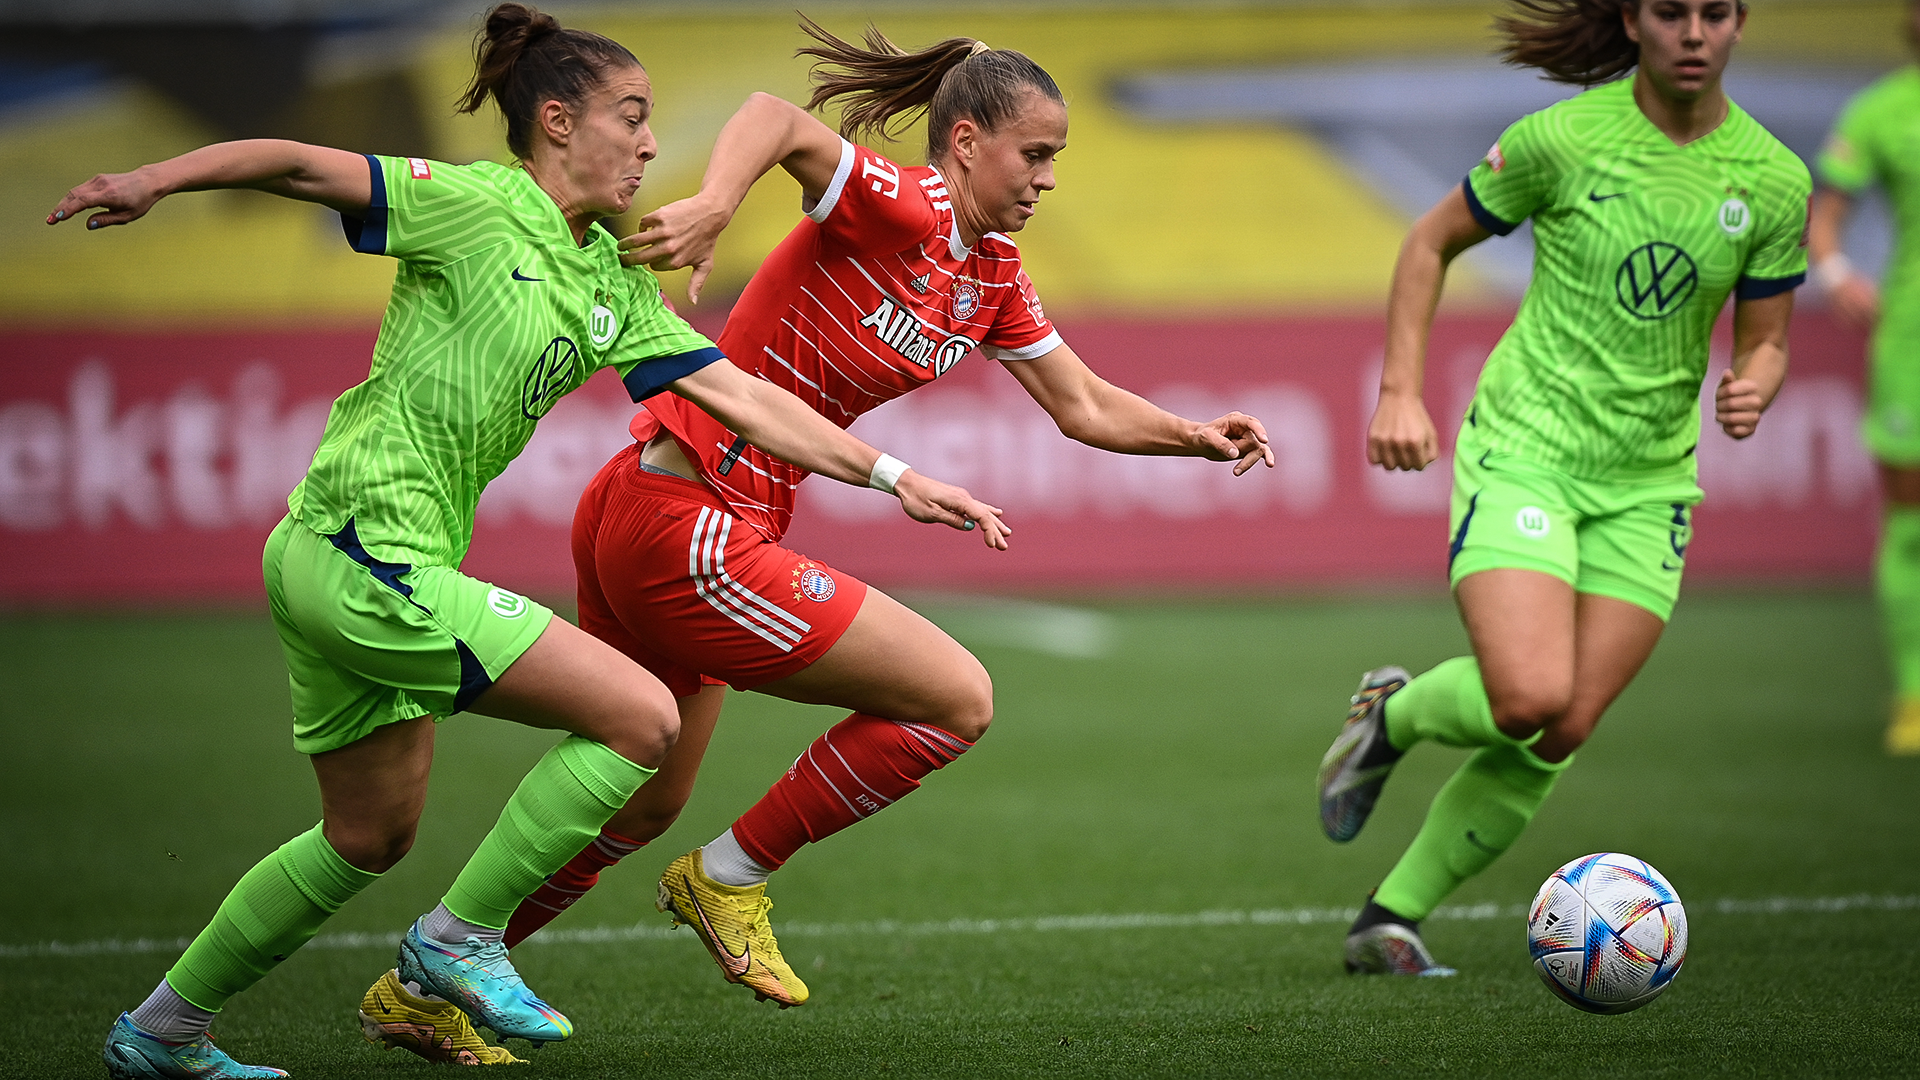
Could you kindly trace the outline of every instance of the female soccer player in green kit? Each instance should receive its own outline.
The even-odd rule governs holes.
[[[1920,65],[1910,64],[1876,82],[1849,101],[1816,165],[1821,184],[1813,202],[1809,249],[1813,281],[1827,292],[1837,312],[1851,324],[1872,330],[1869,407],[1863,424],[1865,440],[1879,462],[1885,507],[1876,575],[1897,696],[1885,741],[1889,753],[1905,755],[1920,754],[1920,139]],[[1877,181],[1893,200],[1898,240],[1884,295],[1845,258],[1840,241],[1855,198]],[[1920,1],[1908,4],[1908,42],[1920,49]]]
[[[1385,369],[1368,439],[1369,461],[1388,469],[1422,469],[1436,458],[1436,431],[1420,398],[1425,347],[1447,265],[1460,251],[1533,218],[1537,248],[1533,278],[1514,322],[1488,360],[1456,443],[1449,576],[1474,651],[1414,677],[1394,666],[1367,672],[1319,775],[1322,824],[1334,841],[1349,841],[1363,826],[1394,763],[1422,739],[1476,751],[1436,795],[1421,831],[1364,907],[1345,944],[1349,971],[1444,976],[1417,933],[1420,920],[1515,841],[1604,713],[1652,652],[1675,602],[1691,531],[1699,405],[1713,324],[1729,293],[1736,295],[1734,363],[1716,388],[1716,419],[1729,437],[1747,438],[1785,379],[1792,291],[1805,277],[1804,237],[1810,178],[1800,161],[1722,93],[1721,76],[1747,15],[1733,0],[1518,0],[1502,22],[1505,59],[1593,89],[1516,122],[1455,190],[1417,222],[1402,248],[1392,284]]]
[[[213,145],[127,174],[99,176],[68,193],[46,220],[52,225],[95,207],[88,229],[132,222],[171,192],[245,186],[337,209],[354,249],[401,261],[366,381],[337,399],[311,468],[267,543],[263,563],[271,610],[290,669],[296,748],[312,756],[324,820],[250,869],[145,1003],[113,1024],[103,1054],[113,1077],[272,1077],[284,1071],[237,1063],[205,1037],[214,1014],[312,937],[324,920],[406,854],[424,804],[436,717],[469,711],[569,733],[530,772],[439,906],[407,930],[397,966],[362,1002],[366,1034],[439,1059],[479,1065],[515,1060],[480,1041],[461,1014],[534,1044],[568,1038],[572,1023],[525,988],[499,939],[515,906],[582,846],[658,767],[679,734],[675,700],[658,680],[623,655],[522,596],[460,574],[481,490],[525,447],[538,418],[600,367],[615,367],[636,401],[670,387],[775,456],[865,487],[881,455],[782,390],[746,374],[666,308],[650,271],[625,268],[602,220],[627,211],[656,145],[647,124],[654,100],[646,72],[624,47],[514,3],[489,13],[464,111],[495,101],[504,115],[515,166],[372,157],[271,139]],[[909,471],[891,482],[909,514],[1006,540],[995,509]]]

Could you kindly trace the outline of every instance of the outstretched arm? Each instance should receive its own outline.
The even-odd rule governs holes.
[[[1368,461],[1388,469],[1421,470],[1438,456],[1438,435],[1422,399],[1425,359],[1431,327],[1450,262],[1465,250],[1492,235],[1475,220],[1460,185],[1453,190],[1416,222],[1399,252],[1390,289],[1386,346],[1378,402],[1368,430]]]
[[[1235,411],[1206,424],[1184,419],[1098,377],[1064,344],[1037,358],[1003,362],[1032,397],[1052,417],[1063,434],[1082,443],[1113,452],[1146,455],[1201,456],[1220,461],[1237,461],[1234,471],[1239,476],[1262,460],[1270,469],[1276,463],[1263,426],[1254,418]]]
[[[1764,299],[1736,301],[1734,316],[1735,354],[1731,368],[1723,374],[1716,391],[1716,419],[1730,437],[1741,440],[1753,434],[1765,409],[1771,404],[1784,383],[1788,366],[1787,336],[1795,294],[1790,290]]]
[[[770,94],[755,92],[724,126],[716,141],[698,194],[660,208],[641,218],[641,231],[620,241],[625,265],[647,265],[658,271],[694,266],[688,289],[689,300],[695,302],[711,269],[714,244],[754,183],[778,164],[798,181],[809,198],[818,199],[826,193],[841,158],[841,137],[800,107]]]
[[[215,144],[123,174],[101,174],[68,192],[46,219],[51,226],[89,209],[105,210],[88,218],[88,229],[128,223],[142,217],[160,199],[177,192],[247,187],[318,204],[349,214],[365,212],[371,202],[371,178],[366,158],[350,152],[284,140],[258,139]]]
[[[682,396],[768,454],[808,470],[859,487],[869,487],[882,454],[806,406],[800,399],[774,384],[752,376],[723,359],[668,384],[667,388]],[[979,527],[988,546],[1004,550],[1011,530],[1000,520],[1001,509],[980,502],[963,489],[928,478],[909,468],[893,481],[891,490],[901,501],[903,509],[914,520],[969,530]]]

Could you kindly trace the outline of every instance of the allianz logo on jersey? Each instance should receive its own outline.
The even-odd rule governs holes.
[[[909,309],[883,297],[874,310],[860,320],[859,325],[870,328],[878,339],[903,358],[918,366],[931,369],[935,377],[943,375],[977,346],[976,341],[964,335],[953,334],[938,342],[923,332],[929,328]]]

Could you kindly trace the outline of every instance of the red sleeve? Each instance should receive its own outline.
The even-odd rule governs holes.
[[[910,175],[908,170],[873,151],[842,140],[842,159],[826,192],[813,205],[802,205],[811,219],[820,225],[823,236],[829,243],[864,250],[898,251],[922,242],[937,229],[938,219],[925,186]]]
[[[1017,294],[1011,301],[1000,305],[993,324],[981,346],[985,355],[998,360],[1030,360],[1046,354],[1064,342],[1047,317],[1031,281],[1022,268],[1017,268],[1012,286]]]

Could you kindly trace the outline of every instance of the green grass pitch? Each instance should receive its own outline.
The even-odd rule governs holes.
[[[1403,847],[1460,752],[1424,745],[1406,760],[1363,836],[1339,847],[1318,834],[1311,782],[1360,669],[1391,661],[1419,670],[1465,647],[1451,608],[1438,597],[1090,603],[1112,634],[1105,654],[1074,659],[1012,648],[1004,611],[933,602],[927,609],[977,649],[997,681],[999,716],[988,739],[909,801],[798,856],[774,881],[775,925],[815,999],[784,1013],[723,982],[691,934],[661,935],[653,878],[669,859],[719,832],[838,714],[734,694],[694,800],[672,833],[625,863],[556,926],[573,940],[522,946],[515,957],[534,988],[572,1016],[579,1032],[512,1073],[528,1077],[1204,1076],[1437,1074],[1475,1076],[1915,1075],[1920,1059],[1920,759],[1888,759],[1879,748],[1887,688],[1870,599],[1850,593],[1691,593],[1658,651],[1518,845],[1453,900],[1497,915],[1431,920],[1427,939],[1457,979],[1389,981],[1345,976],[1338,961],[1343,924],[1312,911],[1355,906]],[[173,950],[100,952],[98,942],[190,936],[246,867],[318,817],[312,777],[288,739],[284,674],[264,613],[0,616],[0,1001],[11,1024],[0,1076],[100,1076],[98,1046],[114,1014],[139,1002],[173,958]],[[1692,956],[1666,997],[1626,1017],[1588,1017],[1553,999],[1529,969],[1517,906],[1564,860],[1600,849],[1633,852],[1665,871],[1690,905]],[[299,954],[229,1007],[215,1031],[241,1060],[280,1064],[298,1077],[427,1075],[421,1062],[362,1043],[353,1013],[360,991],[391,962],[392,947],[332,937]],[[427,815],[412,856],[333,919],[325,934],[393,935],[434,902],[550,735],[466,716],[443,724]],[[1865,897],[1867,905],[1772,913],[1725,902]],[[27,947],[48,941],[96,949],[80,956]]]

